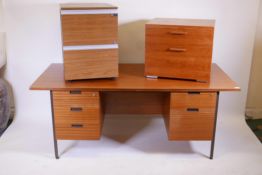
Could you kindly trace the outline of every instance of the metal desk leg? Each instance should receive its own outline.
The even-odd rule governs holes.
[[[50,91],[51,108],[52,112],[52,118],[53,132],[54,145],[55,157],[57,159],[59,159],[58,150],[57,140],[56,135],[55,125],[54,116],[53,101],[53,93],[54,92]]]
[[[211,143],[210,158],[211,159],[213,159],[214,151],[215,140],[216,132],[217,118],[218,109],[219,97],[219,92],[217,92],[216,107],[215,115],[214,124],[213,133],[213,137]]]

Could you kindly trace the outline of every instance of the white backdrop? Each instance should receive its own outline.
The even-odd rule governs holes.
[[[94,2],[109,2],[119,7],[120,62],[144,62],[144,36],[144,21],[157,17],[194,18],[211,18],[217,20],[216,25],[213,62],[215,62],[225,70],[239,85],[242,89],[241,93],[223,93],[220,100],[220,113],[226,112],[237,113],[244,113],[248,82],[251,62],[256,24],[259,0],[182,0],[152,0],[148,1],[144,0],[113,0],[105,1],[99,0]],[[25,117],[34,117],[45,118],[50,116],[49,92],[40,91],[29,91],[29,88],[32,83],[47,67],[51,63],[58,62],[62,62],[59,19],[59,8],[58,4],[64,2],[73,2],[75,1],[41,0],[3,0],[5,16],[5,27],[7,31],[7,40],[8,58],[7,68],[5,76],[10,81],[14,88],[17,110],[17,118],[22,119]],[[80,0],[76,2],[92,2]]]

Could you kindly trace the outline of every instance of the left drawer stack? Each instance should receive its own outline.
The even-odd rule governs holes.
[[[100,101],[100,96],[99,92],[80,91],[53,91],[53,106],[54,116],[56,135],[57,139],[64,140],[95,140],[100,138],[103,119],[102,120]]]
[[[117,42],[118,24],[118,20],[117,7],[107,4],[95,4],[90,3],[86,4],[65,4],[61,5],[61,23],[64,64],[64,76],[65,80],[75,80],[86,79],[103,78],[118,77],[118,46]]]

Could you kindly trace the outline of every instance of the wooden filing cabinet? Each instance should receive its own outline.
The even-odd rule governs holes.
[[[212,140],[214,128],[215,114],[216,110],[217,98],[217,92],[175,92],[170,94],[167,98],[168,107],[169,111],[165,116],[165,121],[169,140]]]
[[[56,134],[56,138],[62,140],[95,140],[100,138],[103,119],[101,113],[100,96],[99,92],[79,91],[53,91],[53,103],[54,119],[54,123]]]
[[[176,78],[195,80],[202,82],[209,82],[211,69],[212,58],[213,40],[215,20],[172,19],[164,19],[158,18],[151,21],[146,24],[146,34],[145,57],[145,76]]]
[[[96,3],[88,3],[86,4],[65,4],[61,5],[61,27],[63,48],[64,66],[64,76],[65,80],[91,79],[98,78],[103,78],[118,77],[118,43],[117,39],[118,27],[118,20],[117,7],[108,4]]]

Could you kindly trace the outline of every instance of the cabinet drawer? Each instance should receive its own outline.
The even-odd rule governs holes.
[[[208,81],[210,73],[211,63],[212,51],[208,47],[202,46],[195,46],[197,45],[187,46],[181,45],[177,46],[173,45],[169,45],[151,44],[148,49],[146,53],[147,60],[146,61],[146,75],[156,75],[160,77],[181,78],[188,79],[192,79],[201,81]]]
[[[65,80],[90,79],[95,78],[104,78],[117,77],[118,75],[118,49],[99,49],[97,50],[70,50],[64,51],[64,70]]]
[[[202,109],[202,108],[206,109],[210,109],[214,110],[216,106],[216,102],[217,94],[216,92],[192,92],[184,93],[180,92],[182,93],[172,93],[171,96],[171,109],[174,110],[185,110],[189,108],[197,108]]]
[[[211,66],[212,48],[211,46],[203,45],[171,44],[163,44],[147,43],[146,48],[146,64],[145,69],[146,75],[155,75],[161,77],[180,78],[187,79],[191,79],[201,81],[205,81],[205,82],[209,81],[210,75]]]
[[[171,26],[151,25],[146,25],[146,30],[147,44],[156,44],[163,45],[161,44],[167,45],[171,45],[175,46],[186,45],[188,46],[193,45],[204,45],[210,49],[212,50],[213,40],[213,36],[214,28],[212,27],[200,27],[180,26]]]
[[[215,118],[215,109],[205,109],[199,108],[198,111],[190,111],[186,109],[183,110],[181,109],[176,110],[176,109],[171,112],[170,120],[169,133],[169,139],[172,140],[211,140],[213,135],[214,122]]]
[[[108,44],[117,43],[118,20],[117,15],[113,14],[63,14],[61,17],[63,44],[64,46],[77,45],[89,45],[104,44]],[[78,10],[78,12],[80,11],[82,10]],[[84,10],[87,11],[89,10]]]
[[[151,52],[148,53],[150,58],[154,59],[153,57],[155,54],[155,59],[160,58],[158,59],[162,61],[164,60],[162,59],[166,59],[172,61],[188,62],[189,66],[193,64],[209,64],[209,59],[212,55],[212,49],[205,45],[188,45],[184,44],[178,45],[171,44],[163,45],[157,44],[153,43],[155,44],[150,44],[150,46]]]
[[[100,138],[101,132],[101,126],[97,124],[93,124],[77,122],[72,123],[68,122],[69,123],[62,123],[56,124],[56,135],[57,139],[66,140],[95,140]]]

